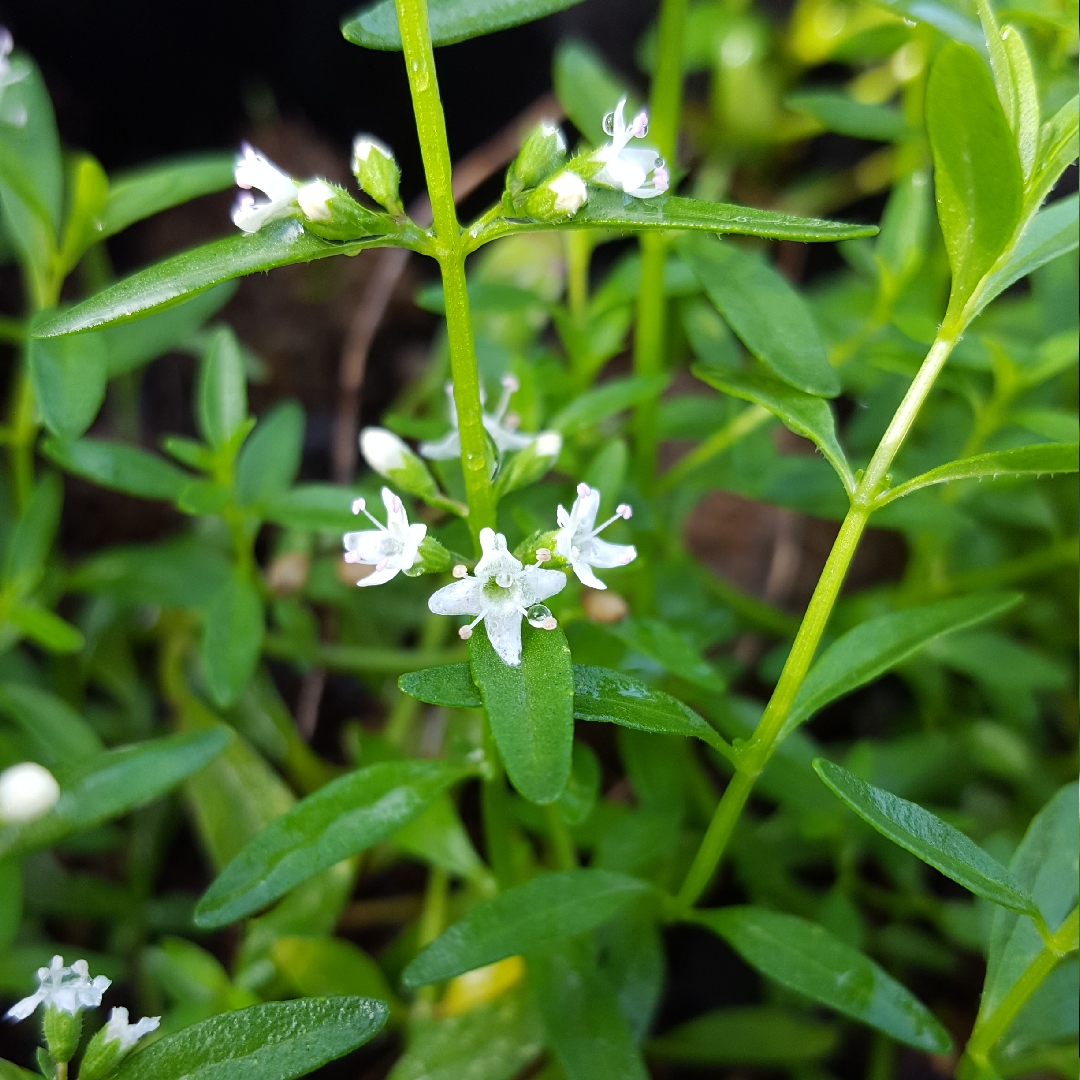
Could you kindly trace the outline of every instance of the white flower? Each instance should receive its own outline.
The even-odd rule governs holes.
[[[60,797],[59,785],[49,770],[34,762],[24,762],[12,766],[0,773],[0,821],[15,822],[28,822],[40,817],[53,808]]]
[[[122,1053],[128,1051],[145,1035],[157,1029],[160,1024],[160,1017],[144,1017],[133,1025],[129,1023],[129,1014],[127,1008],[120,1007],[112,1009],[103,1042],[118,1042]]]
[[[316,180],[299,187],[296,197],[298,205],[308,219],[316,221],[326,221],[331,219],[332,213],[329,203],[337,195],[333,188],[323,180]]]
[[[40,1004],[74,1015],[78,1014],[82,1009],[99,1007],[104,992],[112,983],[106,976],[98,976],[90,980],[87,961],[78,959],[71,967],[65,967],[61,955],[53,956],[51,967],[38,969],[39,988],[36,993],[16,1003],[6,1014],[6,1019],[18,1021],[30,1016]]]
[[[28,119],[25,105],[18,103],[3,104],[4,93],[7,88],[24,80],[30,71],[24,61],[17,61],[14,65],[9,58],[14,46],[13,36],[6,27],[0,26],[0,120],[17,127],[24,127]]]
[[[234,173],[237,186],[246,191],[254,189],[261,191],[268,197],[267,201],[257,202],[251,194],[241,195],[233,211],[232,218],[234,224],[246,233],[254,233],[269,221],[290,216],[297,203],[300,186],[287,174],[281,171],[264,156],[247,143],[242,143],[242,153],[236,162]]]
[[[612,137],[612,143],[594,153],[591,160],[603,164],[603,168],[591,178],[594,183],[620,190],[635,197],[646,199],[660,195],[667,191],[670,181],[664,162],[655,149],[644,147],[633,148],[628,145],[631,139],[644,138],[648,130],[648,113],[642,109],[628,126],[624,120],[626,98],[622,98],[614,111],[604,118],[604,131]]]
[[[387,527],[383,525],[366,510],[365,499],[356,499],[353,504],[353,514],[364,513],[377,529],[344,533],[343,542],[346,553],[345,562],[375,565],[375,571],[357,583],[361,586],[377,585],[389,581],[401,571],[410,569],[418,560],[418,549],[426,534],[427,528],[425,524],[410,525],[400,498],[384,486],[381,493],[387,512]]]
[[[354,138],[353,147],[353,172],[360,171],[360,165],[367,162],[372,152],[375,151],[385,159],[394,160],[393,151],[383,142],[372,135],[358,135]]]
[[[516,432],[518,417],[507,412],[512,395],[520,388],[515,376],[507,375],[500,380],[503,390],[494,412],[482,414],[483,425],[500,452],[517,451],[527,448],[538,438],[538,434],[520,434]],[[420,454],[432,460],[446,460],[459,457],[461,452],[460,436],[452,383],[446,383],[446,391],[449,399],[452,428],[442,439],[420,443]],[[481,388],[481,403],[485,403],[485,393]]]
[[[567,581],[563,573],[534,566],[526,567],[507,550],[505,537],[485,527],[479,537],[483,553],[474,570],[474,577],[464,576],[435,592],[429,600],[429,609],[435,614],[475,616],[473,622],[459,630],[459,637],[467,640],[478,623],[484,619],[488,637],[497,654],[510,666],[519,666],[521,654],[521,620],[524,615],[537,628],[554,629],[557,623],[541,602],[561,591]]]
[[[576,576],[584,585],[601,590],[608,587],[594,575],[592,567],[609,568],[626,565],[636,557],[635,546],[613,544],[598,539],[599,532],[618,519],[628,519],[633,515],[629,505],[621,504],[611,518],[598,527],[594,527],[600,501],[600,492],[583,483],[578,485],[576,499],[569,514],[560,504],[557,511],[559,530],[556,537],[556,552],[569,562]]]
[[[558,174],[548,182],[547,187],[556,195],[554,210],[569,213],[572,217],[586,203],[588,197],[586,184],[576,173],[566,170]]]

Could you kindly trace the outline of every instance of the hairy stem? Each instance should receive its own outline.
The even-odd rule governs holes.
[[[451,369],[461,442],[461,460],[469,509],[468,523],[475,539],[483,527],[495,527],[495,506],[490,480],[487,437],[482,422],[482,409],[464,267],[466,249],[457,217],[451,182],[451,162],[430,37],[426,0],[395,0],[410,88],[432,210],[434,253],[442,271]]]

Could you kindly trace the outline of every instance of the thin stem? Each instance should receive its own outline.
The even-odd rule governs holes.
[[[442,270],[451,370],[461,443],[461,460],[469,508],[468,523],[475,539],[483,527],[495,527],[495,506],[490,480],[487,436],[483,427],[479,385],[464,267],[466,247],[457,218],[451,179],[451,163],[430,35],[426,0],[395,0],[410,88],[432,211],[435,256]]]
[[[567,267],[567,303],[571,315],[576,322],[580,322],[584,317],[589,297],[589,273],[593,240],[589,232],[585,230],[571,230],[564,233],[564,239]]]
[[[650,137],[662,157],[672,163],[675,154],[681,109],[683,45],[687,0],[663,0],[660,10],[655,71],[652,81],[650,103]],[[667,304],[663,286],[663,280],[668,244],[666,234],[649,232],[641,236],[641,282],[638,300],[633,359],[635,373],[641,375],[655,374],[663,370]],[[651,486],[656,466],[656,426],[657,402],[651,399],[638,406],[635,416],[635,444],[639,480],[647,487]]]
[[[665,491],[677,486],[686,476],[709,461],[773,418],[773,414],[761,406],[753,405],[746,408],[670,468],[659,480],[658,490]]]
[[[493,765],[493,773],[483,781],[481,796],[484,836],[487,859],[500,889],[506,889],[515,883],[508,800],[502,766],[486,715],[484,721],[484,746],[486,759]]]
[[[558,870],[575,869],[578,865],[576,849],[568,828],[557,803],[551,803],[543,807],[553,857]]]
[[[11,417],[9,429],[12,476],[17,511],[21,514],[27,506],[34,484],[33,449],[38,430],[35,398],[28,370],[28,359],[24,353],[20,363],[15,390],[12,396]]]

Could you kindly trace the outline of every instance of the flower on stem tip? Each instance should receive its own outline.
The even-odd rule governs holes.
[[[503,661],[512,666],[519,666],[521,657],[521,618],[526,617],[532,626],[542,629],[554,629],[557,623],[541,602],[561,591],[567,581],[563,573],[534,566],[525,566],[508,551],[505,537],[485,527],[479,535],[483,553],[471,576],[463,575],[452,583],[436,591],[429,599],[429,609],[435,614],[476,616],[471,624],[460,628],[459,636],[466,640],[471,637],[473,628],[483,619],[491,645]]]
[[[128,1009],[121,1007],[112,1009],[105,1031],[104,1042],[118,1042],[121,1053],[129,1050],[145,1035],[157,1029],[160,1024],[160,1017],[144,1017],[134,1024],[130,1024]]]
[[[40,1004],[74,1016],[85,1008],[97,1008],[100,1004],[103,993],[112,983],[106,976],[89,977],[87,960],[80,959],[69,967],[65,967],[62,956],[55,955],[50,967],[38,968],[39,990],[32,995],[16,1003],[7,1013],[5,1018],[14,1021],[22,1020],[31,1015]]]
[[[508,411],[511,396],[519,389],[519,381],[513,375],[505,375],[501,380],[502,392],[493,413],[483,413],[482,419],[483,425],[500,452],[519,451],[529,446],[543,434],[521,434],[515,431],[520,419]],[[460,434],[456,407],[453,396],[453,383],[447,382],[446,389],[450,404],[451,430],[440,439],[421,443],[419,449],[422,455],[431,460],[448,460],[460,456],[461,450]],[[485,403],[485,393],[481,387],[481,404]]]
[[[387,513],[387,526],[383,525],[367,511],[364,499],[358,497],[351,506],[354,514],[364,513],[375,526],[375,530],[354,531],[344,534],[345,562],[375,565],[375,571],[357,583],[361,586],[377,585],[389,581],[401,571],[408,571],[418,560],[418,550],[428,531],[425,524],[410,524],[400,498],[384,486],[381,493]]]
[[[604,130],[613,139],[610,144],[601,148],[593,154],[591,160],[602,165],[601,169],[590,178],[596,184],[620,190],[635,197],[646,199],[658,196],[666,192],[670,184],[670,178],[664,162],[654,148],[629,146],[630,140],[645,138],[648,130],[648,116],[645,110],[640,111],[628,126],[625,121],[624,113],[626,102],[624,97],[613,112],[604,117]]]
[[[593,573],[593,567],[608,568],[626,565],[637,557],[634,545],[617,545],[598,539],[598,533],[618,519],[628,520],[632,515],[632,508],[625,503],[618,506],[614,515],[598,527],[594,526],[600,503],[600,492],[581,482],[577,488],[577,497],[569,513],[560,505],[557,511],[558,530],[555,543],[557,553],[569,563],[581,583],[592,588],[604,590],[608,587]]]

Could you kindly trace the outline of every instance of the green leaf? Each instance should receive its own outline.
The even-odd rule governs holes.
[[[232,736],[227,728],[215,731],[177,734],[103,752],[58,775],[62,795],[52,811],[35,821],[19,825],[0,826],[0,857],[12,852],[25,852],[51,846],[69,834],[87,829],[141,806],[166,793],[187,777],[201,769],[225,748]]]
[[[599,926],[632,901],[645,895],[650,889],[643,881],[615,872],[593,869],[576,869],[544,874],[470,907],[466,913],[413,959],[401,977],[404,986],[413,987],[442,981],[511,956],[546,950],[567,938]]]
[[[858,101],[841,92],[829,91],[808,91],[789,95],[784,103],[790,108],[813,117],[825,130],[857,138],[885,142],[897,141],[910,132],[901,112],[894,108],[879,104],[869,104]]]
[[[574,742],[571,774],[567,784],[557,803],[559,812],[566,823],[571,826],[581,825],[590,817],[595,807],[599,792],[602,776],[601,765],[594,751],[586,744],[580,741]]]
[[[23,888],[23,878],[20,861],[16,858],[0,859],[0,955],[7,953],[15,939],[22,921],[24,893]]]
[[[399,677],[398,686],[404,692],[425,703],[454,708],[479,708],[483,705],[479,690],[472,680],[468,663],[459,663],[409,672]]]
[[[928,247],[933,214],[931,177],[928,170],[919,169],[898,180],[894,186],[883,214],[880,234],[874,249],[874,256],[889,294],[895,297],[923,263]]]
[[[840,383],[827,358],[819,334],[805,303],[787,282],[759,256],[728,243],[703,237],[680,237],[676,248],[698,278],[710,299],[748,349],[783,381],[807,393],[830,397],[839,393]]]
[[[99,737],[93,728],[61,698],[45,690],[28,685],[13,682],[0,685],[0,712],[21,727],[41,751],[43,762],[48,765],[73,765],[100,752],[104,749]]]
[[[527,959],[529,981],[543,1018],[549,1044],[567,1080],[647,1080],[648,1072],[611,985],[598,966],[592,941],[579,939],[559,943],[543,951],[530,954]]]
[[[236,291],[236,283],[227,281],[194,295],[174,306],[132,322],[109,326],[100,332],[106,344],[108,376],[112,378],[136,369],[151,360],[176,347],[185,345],[205,321],[222,308]]]
[[[28,1071],[4,1059],[0,1059],[0,1080],[41,1080],[41,1074]]]
[[[479,885],[486,890],[491,884],[490,875],[476,851],[450,797],[444,794],[438,798],[419,815],[394,834],[391,842],[398,850]]]
[[[1027,475],[1049,475],[1079,471],[1080,465],[1080,448],[1076,444],[1068,445],[1048,443],[983,454],[951,462],[920,475],[884,493],[875,504],[875,508],[880,508],[919,489],[932,485],[960,480],[992,478]]]
[[[88,154],[73,155],[68,168],[67,187],[68,209],[59,256],[61,272],[66,273],[77,264],[83,253],[101,238],[99,226],[101,212],[107,197],[108,179],[100,163]]]
[[[338,938],[292,937],[277,938],[272,947],[271,956],[278,969],[299,993],[307,997],[355,996],[378,999],[385,1002],[394,1002],[394,996],[381,969],[375,960],[352,942]]]
[[[353,254],[365,248],[387,243],[387,237],[372,237],[345,243],[325,241],[305,231],[296,219],[288,219],[270,223],[254,234],[237,234],[173,256],[128,277],[38,325],[34,331],[36,337],[51,338],[100,327],[129,322],[155,311],[174,306],[190,296],[228,280],[281,266],[342,254]]]
[[[8,546],[4,572],[5,581],[19,585],[19,591],[25,593],[36,585],[44,568],[59,523],[63,493],[62,483],[56,474],[48,473],[35,486],[25,511],[18,521]]]
[[[715,666],[703,657],[697,648],[690,644],[685,637],[659,619],[630,616],[620,621],[611,630],[632,649],[657,662],[672,674],[711,693],[723,693],[726,689],[726,682]]]
[[[768,238],[804,241],[835,241],[876,235],[877,227],[800,217],[773,211],[666,195],[646,200],[637,199],[616,191],[590,186],[587,203],[568,221],[561,223],[496,219],[476,232],[470,242],[471,250],[501,236],[521,232],[545,231],[558,228],[620,230],[634,231],[647,229],[686,230],[717,234],[738,234]]]
[[[101,239],[113,235],[134,223],[200,196],[227,189],[234,185],[234,155],[207,154],[154,163],[116,176],[110,182],[107,201],[101,216]]]
[[[197,905],[195,920],[200,927],[216,928],[252,914],[316,874],[390,836],[419,813],[441,793],[473,771],[470,767],[434,761],[396,761],[378,763],[338,778],[302,800],[259,833],[224,869]]]
[[[197,405],[196,413],[201,433],[212,447],[221,448],[229,442],[247,418],[246,376],[239,342],[230,327],[222,326],[216,330],[202,362],[196,395]]]
[[[329,484],[312,483],[299,485],[265,500],[259,510],[267,520],[286,526],[300,529],[323,530],[342,533],[356,528],[356,517],[350,509],[359,492],[355,489]]]
[[[1062,255],[1076,249],[1080,241],[1080,229],[1078,225],[1078,195],[1075,193],[1045,207],[1037,213],[1029,224],[1004,265],[991,276],[975,305],[974,313],[978,314],[987,304],[1015,282]]]
[[[533,21],[575,5],[582,0],[429,0],[427,6],[430,35],[433,46],[449,45]],[[383,0],[343,21],[341,29],[346,40],[363,47],[387,51],[403,49],[395,6],[392,0]]]
[[[671,734],[697,737],[726,755],[730,753],[730,747],[704,719],[688,706],[662,691],[653,688],[626,674],[602,667],[574,665],[575,694],[574,699],[574,714],[577,719],[618,724],[624,727],[656,734]]]
[[[827,649],[810,670],[785,721],[781,737],[785,736],[803,721],[836,699],[871,681],[902,662],[939,636],[970,628],[1004,613],[1020,602],[1019,594],[990,593],[949,600],[880,616],[863,623],[844,634]]]
[[[828,402],[818,396],[806,393],[774,377],[761,366],[740,371],[715,368],[699,363],[690,369],[696,377],[725,393],[764,407],[778,417],[790,430],[812,441],[832,466],[849,492],[854,491],[855,481],[845,455],[837,439],[833,414]]]
[[[85,639],[81,631],[47,609],[32,603],[18,605],[9,613],[8,618],[26,637],[53,653],[64,654],[79,652],[85,645]]]
[[[28,343],[28,361],[31,380],[43,421],[53,434],[63,439],[74,439],[82,435],[94,420],[104,399],[107,380],[107,355],[105,343],[100,334],[88,333],[54,341],[31,338]]]
[[[372,1038],[384,1025],[389,1011],[384,1003],[360,997],[335,997],[266,1003],[207,1019],[135,1052],[112,1076],[112,1080],[239,1080],[288,1080],[308,1074],[327,1062],[340,1058]]]
[[[877,831],[972,892],[994,903],[1015,911],[1031,913],[1036,910],[1030,896],[1003,866],[962,833],[919,805],[868,784],[841,767],[823,758],[816,758],[813,763],[814,769],[829,788],[852,810]]]
[[[553,468],[557,461],[562,448],[562,438],[555,432],[542,432],[532,443],[513,455],[508,464],[498,475],[495,486],[494,495],[497,502],[511,492],[536,483],[541,479]]]
[[[550,426],[566,435],[570,435],[643,402],[658,397],[670,382],[670,376],[665,374],[630,376],[609,381],[582,393],[549,420]]]
[[[774,1006],[744,1006],[714,1010],[680,1025],[648,1043],[647,1050],[649,1057],[680,1064],[705,1066],[716,1065],[763,1067],[797,1066],[827,1056],[837,1044],[837,1032],[834,1027],[810,1020],[789,1010]]]
[[[515,667],[504,662],[493,649],[487,636],[486,623],[479,624],[469,642],[470,674],[480,693],[495,741],[511,782],[522,795],[536,803],[551,803],[560,796],[570,775],[573,737],[573,672],[570,651],[561,628],[537,630],[523,623],[521,664]]]
[[[239,505],[250,505],[263,502],[287,491],[299,470],[303,446],[305,418],[302,407],[295,401],[282,401],[261,419],[242,447],[236,462],[236,494]]]
[[[262,602],[258,591],[252,583],[234,572],[206,606],[201,646],[202,669],[210,696],[219,706],[233,704],[253,677],[258,660],[265,628]]]
[[[1080,848],[1080,826],[1077,814],[1077,786],[1076,781],[1063,785],[1032,820],[1009,866],[1010,874],[1033,898],[1051,932],[1055,932],[1077,904],[1078,888],[1078,852]],[[1043,949],[1043,942],[1032,920],[1004,907],[995,912],[991,930],[986,976],[979,1014],[979,1022],[995,1012],[1014,984]]]
[[[1015,141],[999,102],[991,74],[984,60],[972,48],[951,41],[942,48],[931,70],[927,88],[926,122],[935,164],[935,182],[939,219],[954,277],[950,302],[958,315],[989,270],[1011,242],[1022,212],[1023,182]]]
[[[1064,104],[1042,127],[1040,134],[1040,150],[1025,195],[1025,215],[1029,215],[1040,207],[1068,165],[1075,161],[1080,147],[1080,99],[1076,96]]]
[[[98,485],[142,498],[174,501],[191,478],[189,475],[163,459],[136,447],[102,440],[85,438],[74,441],[64,441],[47,437],[39,447],[46,457],[65,471],[92,481]]]
[[[748,963],[769,978],[915,1048],[945,1054],[952,1046],[950,1037],[928,1009],[870,959],[815,924],[794,916],[754,907],[736,906],[694,913],[693,919],[722,937]]]
[[[557,46],[553,60],[552,80],[556,95],[571,122],[592,146],[600,146],[606,138],[603,128],[603,119],[607,113],[613,111],[621,98],[627,96],[629,115],[635,115],[639,102],[620,76],[610,68],[596,51],[580,41],[564,41]]]

